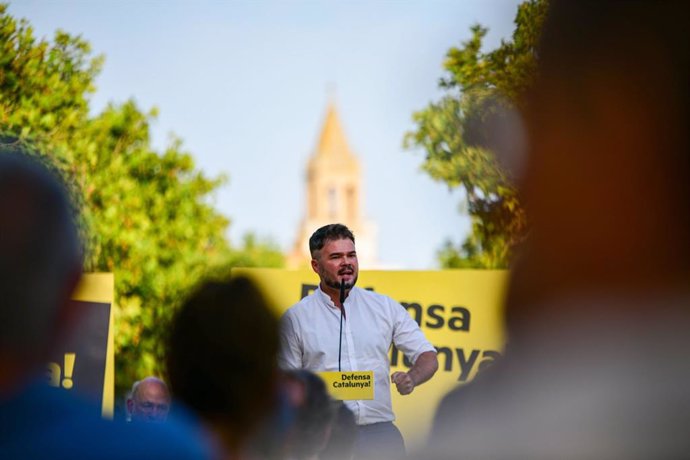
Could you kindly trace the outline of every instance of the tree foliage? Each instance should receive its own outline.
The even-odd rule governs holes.
[[[476,25],[471,28],[472,37],[460,47],[453,47],[448,51],[444,65],[446,73],[438,84],[444,91],[443,97],[412,116],[417,128],[405,135],[406,148],[422,149],[427,154],[421,168],[435,179],[445,183],[451,188],[461,187],[465,193],[467,210],[472,219],[472,234],[457,248],[449,241],[439,252],[439,259],[444,267],[472,267],[503,268],[507,266],[512,248],[523,236],[526,226],[526,217],[518,199],[511,172],[497,160],[497,144],[493,127],[522,104],[520,97],[533,79],[536,67],[536,45],[547,8],[547,0],[529,0],[519,6],[515,21],[516,27],[511,41],[503,41],[497,49],[487,52],[482,51],[486,28]]]
[[[87,40],[58,31],[52,42],[36,38],[28,21],[11,18],[6,6],[0,4],[0,126],[2,139],[13,138],[48,156],[72,186],[80,211],[86,249],[85,271],[114,271],[116,296],[115,321],[116,385],[120,391],[146,375],[160,373],[163,353],[162,341],[168,321],[184,295],[202,276],[226,274],[231,265],[256,266],[283,266],[283,256],[274,245],[247,236],[242,247],[232,248],[225,236],[229,221],[213,207],[213,192],[226,181],[224,177],[209,178],[196,168],[192,157],[177,138],[162,152],[154,151],[150,141],[150,125],[155,119],[156,111],[143,112],[133,100],[110,105],[97,115],[90,115],[89,97],[95,90],[94,82],[104,62],[103,56],[93,56]]]

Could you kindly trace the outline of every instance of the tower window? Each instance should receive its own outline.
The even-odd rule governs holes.
[[[328,193],[328,203],[329,215],[331,219],[336,218],[337,214],[337,193],[335,188],[329,188]]]

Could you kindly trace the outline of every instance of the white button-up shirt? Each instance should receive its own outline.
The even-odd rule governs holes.
[[[399,303],[384,295],[353,287],[344,303],[345,313],[342,323],[341,371],[374,371],[374,399],[349,401],[344,402],[354,412],[357,425],[362,425],[395,420],[391,402],[389,350],[393,343],[413,364],[421,353],[436,350],[426,339],[417,324]],[[341,314],[339,309],[322,289],[318,289],[286,311],[281,322],[281,350],[279,356],[279,366],[284,369],[305,369],[313,371],[338,371],[338,357]]]

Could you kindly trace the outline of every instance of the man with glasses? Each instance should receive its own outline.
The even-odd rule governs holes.
[[[169,391],[165,382],[155,377],[148,377],[140,381],[135,382],[126,401],[128,416],[129,421],[142,422],[165,422],[170,408],[171,399]]]

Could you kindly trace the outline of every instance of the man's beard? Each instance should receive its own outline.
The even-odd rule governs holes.
[[[328,276],[323,276],[323,282],[329,287],[335,289],[340,289],[341,285],[341,280],[332,278]],[[345,283],[345,289],[350,289],[354,287],[356,283],[358,278],[358,274],[356,274],[352,280]],[[354,270],[353,271],[354,274]]]

